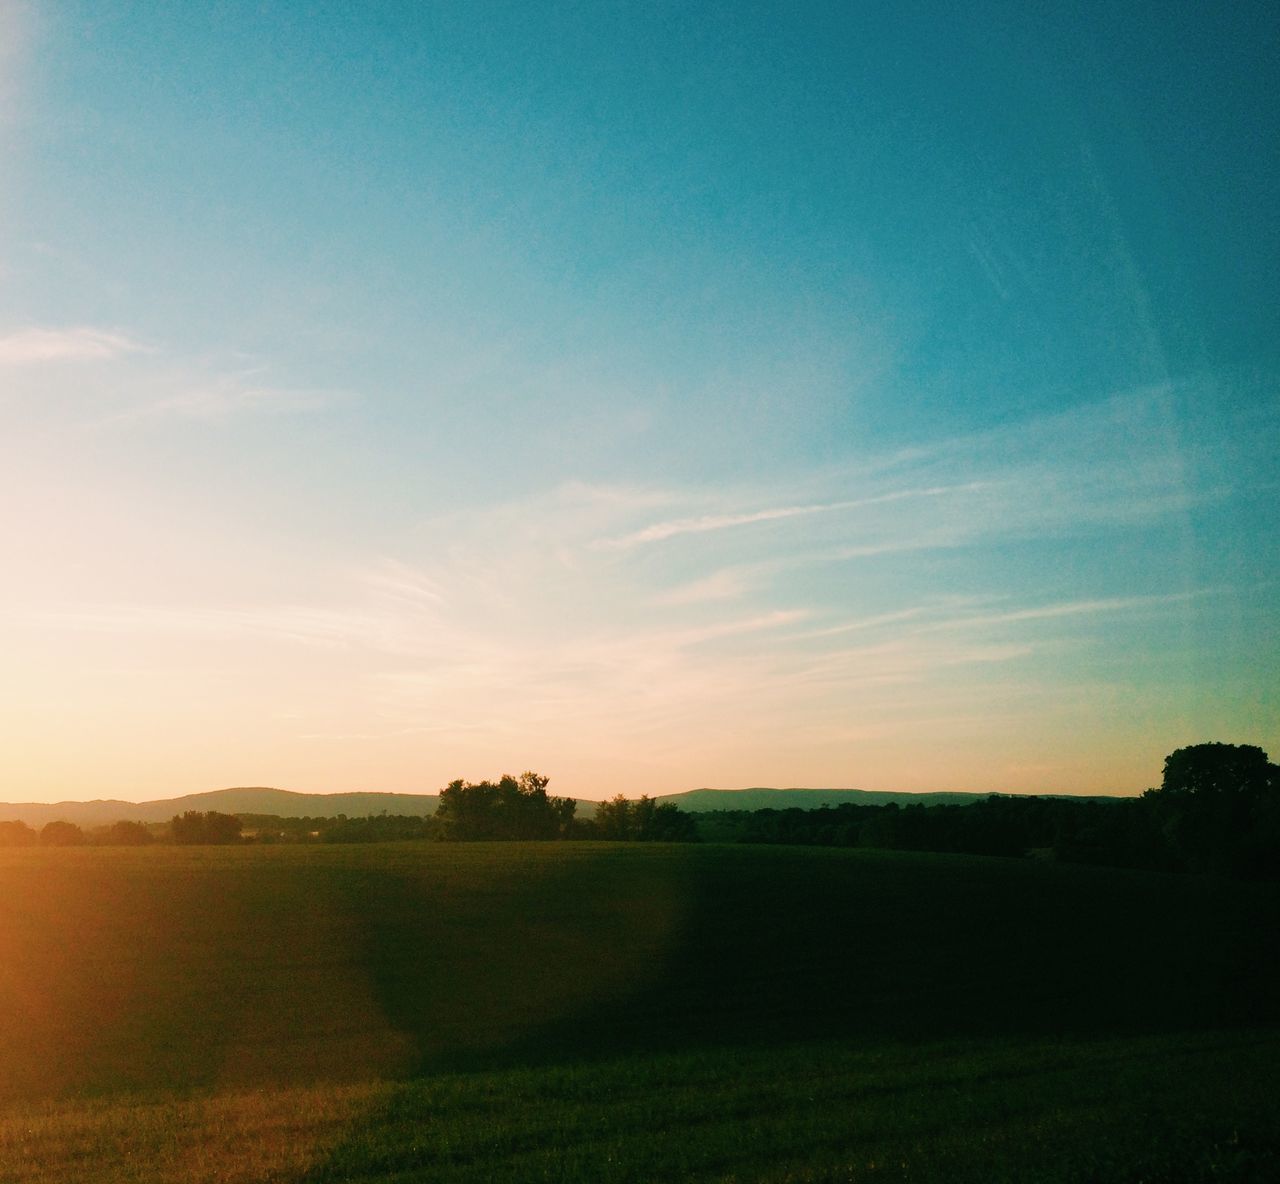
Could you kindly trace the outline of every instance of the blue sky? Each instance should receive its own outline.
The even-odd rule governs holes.
[[[0,741],[0,798],[154,797],[245,782],[311,790],[422,789],[532,766],[580,797],[756,784],[1133,793],[1154,782],[1172,748],[1213,738],[1277,748],[1277,317],[1276,18],[1267,5],[1086,6],[1055,14],[1014,5],[612,4],[0,3],[0,511],[6,739]]]

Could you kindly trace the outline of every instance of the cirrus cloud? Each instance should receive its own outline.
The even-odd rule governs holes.
[[[146,352],[146,347],[128,336],[119,332],[84,326],[68,328],[29,327],[0,336],[0,365],[17,366],[70,362],[104,361],[132,353]]]

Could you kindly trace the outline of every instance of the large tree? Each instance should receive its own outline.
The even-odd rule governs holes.
[[[1166,758],[1161,788],[1145,794],[1159,831],[1175,864],[1189,870],[1273,877],[1280,874],[1280,772],[1260,747],[1212,742],[1178,749]]]
[[[1275,787],[1276,766],[1271,763],[1266,752],[1258,746],[1210,742],[1181,748],[1166,756],[1160,793],[1173,797],[1197,795],[1246,796],[1265,794]]]

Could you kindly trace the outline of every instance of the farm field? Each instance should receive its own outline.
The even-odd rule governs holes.
[[[1280,1159],[1280,982],[1277,886],[1017,861],[823,849],[546,843],[224,848],[9,849],[0,854],[0,1179],[17,1181],[440,1180],[1274,1179]]]

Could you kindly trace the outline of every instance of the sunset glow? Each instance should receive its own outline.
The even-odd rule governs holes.
[[[1265,40],[1209,11],[1157,28],[1109,12],[1001,25],[988,37],[844,6],[378,6],[37,4],[0,0],[0,800],[155,799],[232,785],[434,792],[451,779],[540,769],[556,793],[591,798],[753,785],[1132,794],[1158,782],[1164,754],[1209,739],[1280,749],[1276,439],[1280,439],[1274,163],[1252,127],[1273,127],[1276,92],[1259,65]]]

